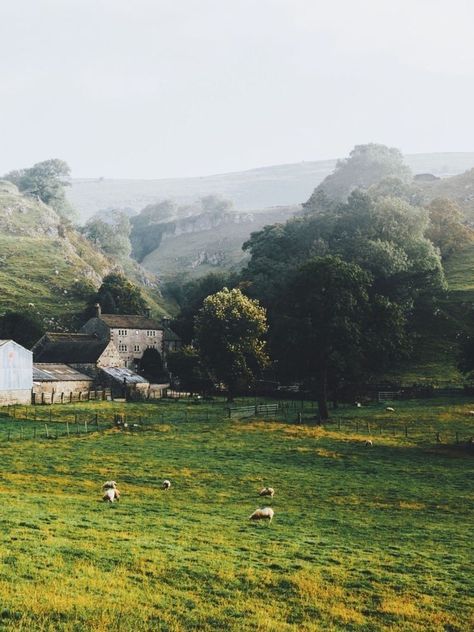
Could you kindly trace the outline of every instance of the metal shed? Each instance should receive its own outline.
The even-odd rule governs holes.
[[[27,404],[31,403],[31,395],[33,383],[33,371],[32,360],[33,356],[32,352],[12,340],[0,340],[0,405],[17,404]]]

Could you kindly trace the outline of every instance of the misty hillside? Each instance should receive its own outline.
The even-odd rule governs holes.
[[[201,177],[151,180],[103,179],[73,179],[72,184],[67,193],[70,201],[79,211],[83,222],[100,210],[111,208],[124,208],[138,212],[146,206],[163,199],[170,198],[182,203],[192,201],[199,197],[212,194],[223,196],[231,200],[239,211],[286,205],[299,204],[307,199],[318,184],[333,171],[337,160],[326,160],[265,167],[241,172]],[[474,166],[474,153],[433,153],[425,154],[405,155],[405,161],[414,173],[428,172],[440,176],[459,174]]]
[[[3,311],[31,311],[39,316],[49,328],[57,329],[68,325],[75,314],[82,311],[92,291],[98,288],[104,276],[117,267],[116,263],[105,256],[87,240],[79,234],[50,207],[35,199],[21,194],[15,185],[5,181],[0,181],[0,289]],[[158,311],[158,306],[148,297],[153,308]]]

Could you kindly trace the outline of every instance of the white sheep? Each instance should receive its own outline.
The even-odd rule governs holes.
[[[120,493],[118,489],[114,488],[108,488],[103,496],[103,501],[112,503],[116,500],[118,501],[120,498]]]
[[[361,408],[362,406],[363,405],[359,402],[355,402],[355,406],[358,408]]]
[[[165,479],[162,484],[162,489],[164,490],[168,490],[171,486],[171,482],[169,480]]]
[[[270,522],[272,521],[274,514],[274,512],[272,508],[268,507],[263,507],[265,508],[260,508],[255,511],[249,516],[249,520],[267,520]]]
[[[385,410],[387,412],[395,412],[395,409],[392,407],[386,407]]]
[[[467,414],[471,416],[474,416],[474,410],[469,410]]]
[[[373,445],[373,443],[371,439],[368,439],[366,440],[364,445],[367,447],[372,447]]]
[[[273,488],[269,487],[265,487],[261,489],[259,493],[259,496],[269,496],[273,498],[274,494],[275,493]]]
[[[115,481],[111,480],[105,482],[102,487],[103,490],[110,489],[116,489],[117,485],[117,484]]]

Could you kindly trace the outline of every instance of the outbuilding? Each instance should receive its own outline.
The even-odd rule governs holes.
[[[33,382],[32,352],[12,340],[0,340],[0,405],[19,404],[30,404]]]
[[[64,403],[78,399],[87,398],[93,386],[93,378],[84,374],[69,366],[64,364],[40,363],[33,364],[33,402],[37,404],[42,403]]]

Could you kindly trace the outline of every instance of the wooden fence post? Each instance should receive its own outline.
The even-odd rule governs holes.
[[[436,442],[439,443],[441,442],[440,434],[438,431],[436,434]]]
[[[408,426],[409,425],[405,424],[405,437],[408,437]]]
[[[70,436],[69,423],[66,419],[66,432],[68,437]]]
[[[49,432],[47,424],[43,424],[45,425],[45,428],[46,438],[49,438]]]

